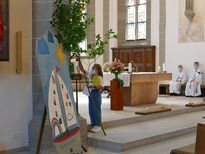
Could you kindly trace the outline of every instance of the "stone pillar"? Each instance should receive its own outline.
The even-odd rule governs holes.
[[[95,0],[90,0],[90,3],[87,7],[87,14],[88,18],[94,18],[94,23],[91,24],[87,31],[87,41],[88,45],[90,43],[94,43],[95,41]]]
[[[104,10],[102,9],[104,9],[103,2],[102,0],[95,0],[95,33],[97,36],[99,33],[103,41],[104,38],[103,35],[104,34],[103,29],[104,22],[103,19]],[[103,66],[103,62],[104,60],[103,55],[101,56],[97,59],[97,63],[98,63],[102,66]]]
[[[33,28],[32,49],[33,54],[32,55],[32,71],[33,91],[33,117],[29,124],[29,147],[31,151],[35,150],[37,144],[37,140],[40,127],[41,119],[43,111],[43,103],[44,105],[42,94],[42,89],[41,84],[40,75],[38,67],[37,58],[35,54],[36,41],[44,34],[50,29],[49,22],[50,21],[53,8],[53,1],[51,0],[47,0],[41,1],[37,0],[33,0],[32,13],[33,13],[32,18]],[[41,146],[42,149],[46,149],[51,148],[53,147],[53,143],[51,135],[49,123],[47,118],[44,130],[43,140]]]
[[[103,0],[103,32],[104,34],[108,32],[107,31],[109,30],[109,15],[110,11],[109,6],[109,0]],[[105,46],[104,61],[104,62],[108,62],[109,60],[109,44],[108,44],[106,45]],[[105,41],[105,38],[104,39]]]
[[[109,29],[112,29],[117,35],[118,33],[118,0],[113,0],[109,1],[109,11],[110,9],[109,13],[110,11],[109,16]],[[112,62],[112,49],[110,48],[117,47],[118,47],[118,39],[112,39],[110,40],[109,41],[109,62]]]
[[[165,36],[166,30],[166,0],[160,0],[160,17],[159,32],[159,66],[163,66],[162,65],[165,61],[165,44],[166,40]]]

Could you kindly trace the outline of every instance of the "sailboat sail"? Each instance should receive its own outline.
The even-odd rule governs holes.
[[[48,101],[49,112],[49,116],[52,132],[53,137],[55,138],[62,134],[62,133],[66,131],[66,130],[62,114],[60,106],[59,95],[57,91],[57,86],[56,84],[54,71],[53,71],[50,78],[49,88]]]
[[[54,68],[50,78],[49,91],[48,100],[49,98],[49,114],[51,121],[50,121],[53,131],[53,137],[56,137],[62,134],[62,132],[63,132],[71,126],[77,124],[77,120],[75,114],[74,107],[70,96],[65,84],[60,76],[59,76]],[[60,96],[63,99],[59,99]],[[62,100],[62,103],[59,101]],[[64,113],[62,112],[63,110],[64,112]]]
[[[69,125],[67,126],[68,128],[73,125],[77,124],[77,120],[75,114],[74,108],[71,98],[67,89],[64,82],[63,82],[62,78],[58,75],[60,85],[63,99],[63,104],[65,109],[67,124]]]

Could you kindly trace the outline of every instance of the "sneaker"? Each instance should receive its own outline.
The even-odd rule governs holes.
[[[94,126],[90,131],[94,133],[100,132],[101,130],[102,129],[98,126]]]

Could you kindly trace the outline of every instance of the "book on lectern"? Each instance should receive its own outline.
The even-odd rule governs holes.
[[[37,42],[36,53],[38,61],[39,66],[44,97],[44,101],[46,102],[46,107],[48,112],[49,120],[55,147],[58,154],[79,154],[83,153],[81,149],[81,144],[80,127],[77,114],[76,107],[74,100],[72,88],[69,71],[68,63],[64,54],[62,44],[59,44],[57,40],[51,32],[49,32],[42,36]]]

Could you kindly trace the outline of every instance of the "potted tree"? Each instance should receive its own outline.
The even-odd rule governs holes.
[[[90,0],[56,0],[54,1],[55,9],[53,13],[52,18],[52,19],[50,23],[54,31],[56,37],[59,43],[63,45],[63,49],[67,57],[69,64],[71,59],[77,59],[81,64],[81,54],[84,53],[89,58],[87,59],[92,59],[89,64],[89,67],[92,63],[96,62],[96,59],[100,57],[99,56],[103,55],[105,51],[104,48],[106,44],[108,44],[109,39],[114,38],[116,39],[118,37],[111,29],[104,35],[105,41],[102,41],[102,37],[98,34],[97,36],[96,34],[96,41],[91,43],[87,45],[87,49],[83,50],[79,43],[83,42],[87,37],[87,30],[89,26],[94,22],[93,18],[87,18],[87,14],[84,10],[86,7],[90,2]],[[101,127],[104,133],[105,134],[103,127]],[[86,82],[88,85],[88,78]]]

